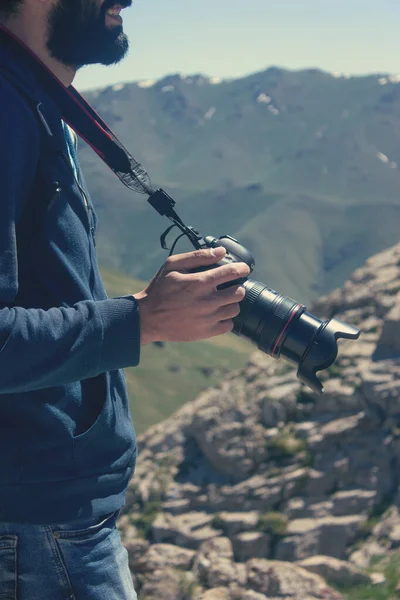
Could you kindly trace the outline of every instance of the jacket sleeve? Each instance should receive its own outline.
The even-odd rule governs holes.
[[[40,144],[39,125],[31,109],[9,83],[0,78],[0,314],[0,394],[35,390],[90,378],[106,371],[138,365],[140,356],[140,335],[138,304],[132,296],[96,301],[82,301],[71,307],[55,307],[48,310],[21,308],[13,304],[18,291],[18,271],[16,233],[16,225],[34,181],[38,161]]]

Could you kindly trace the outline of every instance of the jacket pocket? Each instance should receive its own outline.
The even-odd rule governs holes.
[[[18,453],[17,462],[11,453],[9,461],[9,470],[14,469],[19,473],[19,483],[39,483],[64,481],[75,477],[73,453],[72,435],[77,422],[80,423],[80,411],[81,387],[79,382],[74,382],[63,386],[59,386],[22,394],[11,402],[11,396],[9,403],[4,405],[4,411],[0,411],[0,418],[8,406],[8,412],[12,411],[12,418],[14,425],[13,431],[20,431],[17,437],[18,445]],[[1,469],[1,474],[8,472]],[[0,457],[0,468],[3,463]]]
[[[17,536],[13,535],[0,536],[0,600],[17,600]]]
[[[75,468],[77,476],[86,476],[90,474],[103,474],[125,469],[130,465],[133,467],[136,454],[136,443],[134,430],[126,400],[118,392],[113,382],[113,377],[118,375],[114,372],[105,374],[106,382],[106,390],[104,404],[100,413],[87,431],[73,437],[73,443]]]

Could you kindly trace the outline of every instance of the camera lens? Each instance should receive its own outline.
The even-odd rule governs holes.
[[[322,321],[306,311],[306,306],[298,303],[292,299],[281,295],[258,281],[248,280],[243,284],[247,292],[241,304],[240,314],[234,319],[234,333],[249,339],[262,351],[277,359],[283,357],[294,364],[298,365],[298,374],[299,379],[316,391],[323,392],[323,387],[315,373],[330,366],[337,357],[337,338],[357,339],[361,332],[353,327],[336,319]]]

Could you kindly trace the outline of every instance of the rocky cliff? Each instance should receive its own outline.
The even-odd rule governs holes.
[[[344,589],[358,584],[383,585],[383,577],[366,571],[373,556],[389,556],[400,544],[400,478],[400,244],[369,259],[362,268],[357,269],[344,287],[321,299],[311,310],[322,317],[336,316],[361,328],[363,334],[358,342],[341,341],[338,361],[324,374],[326,394],[319,396],[299,384],[293,369],[256,351],[245,369],[227,376],[217,388],[208,390],[165,422],[150,429],[139,441],[140,456],[119,526],[130,557],[132,573],[141,599],[187,600],[191,598],[206,600],[302,600],[347,598]]]

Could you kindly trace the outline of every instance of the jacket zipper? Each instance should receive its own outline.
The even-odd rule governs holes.
[[[93,222],[92,209],[86,193],[82,187],[79,181],[71,164],[69,157],[65,153],[61,151],[60,153],[64,160],[67,164],[73,175],[78,188],[84,200],[85,205],[87,210],[89,231],[91,235],[94,245],[96,245],[95,233],[94,228]],[[40,120],[46,132],[50,137],[54,137],[53,133],[44,116],[41,110],[42,103],[40,102],[36,105],[36,110]],[[58,182],[55,182],[56,190],[51,202],[52,203],[61,191],[61,189]]]
[[[79,190],[83,198],[86,208],[88,217],[88,221],[89,231],[92,237],[94,245],[96,245],[95,235],[93,223],[92,209],[86,193],[80,183],[71,164],[69,159],[63,151],[62,156],[64,160],[68,165],[68,166],[72,172],[74,179]]]

